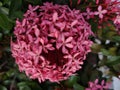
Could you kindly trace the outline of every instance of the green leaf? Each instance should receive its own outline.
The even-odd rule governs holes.
[[[94,43],[91,48],[92,50],[92,52],[99,53],[97,52],[101,52],[100,51],[102,47],[103,46],[95,43]]]
[[[4,86],[0,85],[0,90],[6,90],[8,89]]]
[[[19,90],[30,90],[32,89],[28,86],[26,85],[25,86],[21,86],[20,85]]]
[[[13,22],[11,22],[9,18],[5,15],[1,13],[0,14],[0,27],[6,31],[10,31],[11,30],[13,26]]]
[[[114,40],[112,41],[120,42],[120,36],[115,36],[111,38]]]
[[[39,84],[38,84],[34,82],[29,82],[28,85],[34,90],[42,90],[42,89]]]
[[[8,15],[9,11],[9,9],[5,7],[0,7],[1,14],[2,13],[6,15]]]
[[[12,82],[12,80],[6,80],[2,83],[5,85],[10,85]]]
[[[9,6],[11,2],[11,0],[3,0],[3,5],[8,5]]]
[[[16,85],[19,87],[19,90],[31,90],[31,89],[27,84],[27,82],[21,82]]]
[[[113,65],[113,67],[116,72],[120,73],[120,63],[118,64]]]
[[[26,82],[21,82],[17,84],[18,87],[23,86],[27,84]]]
[[[109,51],[105,49],[101,49],[102,54],[106,56],[109,56],[110,54],[110,52]]]
[[[86,89],[82,86],[76,83],[76,84],[73,85],[74,90],[84,90]]]
[[[110,56],[106,63],[108,65],[114,65],[120,63],[120,56]]]
[[[38,84],[34,82],[27,81],[25,82],[21,82],[16,85],[19,87],[23,87],[27,85],[28,86],[33,90],[42,90],[42,89]]]
[[[1,1],[0,3],[0,7],[3,5]]]
[[[15,18],[20,18],[16,16],[16,12],[18,13],[18,12],[21,12],[21,8],[22,8],[22,0],[11,0],[11,4],[10,5],[9,15],[13,19]],[[19,14],[17,14],[19,16]],[[21,14],[20,15],[21,15]]]
[[[28,2],[34,5],[40,5],[42,2],[42,0],[25,0]]]
[[[74,76],[76,75],[72,76],[67,80],[66,79],[65,83],[68,87],[72,87],[76,82],[77,84],[78,78],[79,80],[78,76]]]

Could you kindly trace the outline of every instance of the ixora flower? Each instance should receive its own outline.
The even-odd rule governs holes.
[[[44,5],[42,6],[37,6],[33,7],[29,4],[29,9],[24,15],[24,17],[22,21],[16,20],[16,24],[14,32],[15,38],[14,40],[11,40],[11,47],[12,55],[15,59],[20,71],[24,71],[28,77],[29,76],[32,79],[38,79],[40,83],[46,80],[50,80],[52,82],[58,82],[66,79],[70,76],[74,74],[77,70],[81,69],[81,66],[86,58],[86,54],[91,51],[90,48],[93,42],[89,40],[89,36],[93,34],[90,26],[84,19],[82,15],[79,11],[80,10],[71,10],[68,6],[64,5],[56,5],[58,4],[53,5],[52,3],[44,3]]]
[[[103,79],[102,81],[99,85],[99,80],[97,79],[93,82],[89,82],[89,88],[84,89],[87,90],[108,90],[110,83],[105,83],[105,81]]]
[[[102,6],[100,5],[98,8],[98,12],[95,12],[95,15],[99,15],[99,18],[103,19],[101,18],[103,18],[103,14],[106,14],[107,12],[107,10],[102,10]]]
[[[116,30],[120,36],[120,15],[117,15],[114,21],[115,27],[116,25]]]

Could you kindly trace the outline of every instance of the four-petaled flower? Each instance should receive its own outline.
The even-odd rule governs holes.
[[[100,6],[102,5],[98,6],[98,11],[94,13],[96,14],[94,15],[99,15],[99,18],[103,19],[101,18],[103,18],[103,14],[107,13],[107,10],[103,9],[102,11],[102,6]]]
[[[82,14],[87,17],[86,18],[86,19],[90,19],[92,15],[93,17],[94,13],[89,9],[91,8],[87,8],[86,10],[87,11]]]
[[[62,48],[62,52],[64,53],[68,53],[68,49],[66,48],[73,48],[73,44],[71,42],[73,39],[73,37],[69,37],[66,39],[65,40],[65,36],[62,35],[61,39],[57,41],[59,42],[57,43],[56,47],[58,50],[61,46]]]

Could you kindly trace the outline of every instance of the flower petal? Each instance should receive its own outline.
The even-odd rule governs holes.
[[[56,11],[53,15],[53,21],[54,23],[57,19],[58,21],[58,13]]]
[[[65,42],[67,43],[72,41],[73,39],[73,37],[68,37]]]

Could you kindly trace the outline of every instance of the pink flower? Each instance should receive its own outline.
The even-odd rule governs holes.
[[[65,48],[73,48],[73,44],[71,42],[73,39],[73,37],[68,37],[65,41],[65,36],[62,35],[61,40],[60,42],[59,40],[56,46],[57,50],[58,48],[59,50],[62,45],[62,52],[64,53],[68,53],[68,49]]]
[[[87,17],[86,18],[86,19],[90,19],[92,15],[93,17],[94,13],[92,12],[91,12],[90,8],[88,8],[85,10],[87,11],[82,14]]]
[[[103,18],[103,14],[108,13],[106,12],[108,11],[103,9],[102,11],[102,7],[101,4],[98,8],[98,12],[95,12],[95,15],[99,15],[99,18],[103,19],[101,18]]]
[[[96,0],[96,4],[100,3],[99,2],[99,0]]]
[[[56,5],[58,4],[53,5],[52,3],[44,3],[44,5],[43,6],[39,6],[33,7],[29,4],[29,9],[24,15],[24,17],[22,21],[16,20],[16,25],[14,29],[14,33],[16,38],[16,40],[11,41],[11,48],[12,54],[15,59],[20,71],[24,71],[29,78],[34,79],[38,79],[40,83],[46,80],[50,80],[52,82],[59,82],[59,81],[67,79],[68,77],[72,75],[78,70],[82,68],[81,66],[86,58],[86,53],[90,52],[90,48],[92,44],[92,40],[89,40],[89,36],[93,34],[91,30],[90,26],[84,19],[81,13],[77,10],[71,10],[68,6],[64,5]]]
[[[117,15],[114,21],[114,25],[115,24],[119,23],[120,25],[120,15]]]
[[[89,88],[84,89],[87,90],[108,90],[109,83],[105,83],[105,81],[103,79],[102,81],[99,85],[99,80],[97,79],[93,82],[89,82]]]
[[[114,25],[115,23],[117,33],[120,35],[120,15],[117,15],[114,21]]]

